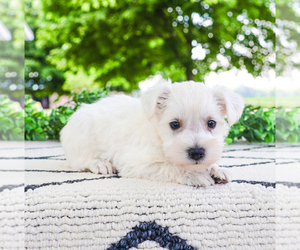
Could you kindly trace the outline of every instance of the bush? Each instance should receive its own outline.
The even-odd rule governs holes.
[[[3,97],[0,97],[0,125],[1,123],[0,130],[0,139],[5,140],[23,140],[24,138],[23,133],[24,127],[23,112],[21,111],[16,111],[15,103],[5,96],[1,96]]]
[[[71,96],[73,101],[75,102],[76,106],[75,105],[75,110],[79,107],[81,103],[85,103],[89,104],[93,103],[101,98],[102,98],[106,97],[109,92],[109,89],[105,89],[101,88],[101,89],[93,91],[88,91],[85,89],[83,89],[80,93],[76,94],[73,92],[71,92]]]
[[[88,92],[85,88],[78,94],[71,93],[72,102],[67,106],[61,106],[51,111],[50,115],[47,115],[45,111],[37,111],[34,107],[36,103],[29,97],[25,97],[25,136],[26,140],[59,140],[60,135],[59,134],[61,130],[66,124],[69,118],[77,109],[83,103],[92,103],[96,101],[101,98],[103,98],[108,95],[108,90],[101,89],[94,91]]]
[[[245,108],[241,118],[238,122],[231,127],[229,134],[226,140],[227,143],[232,143],[230,142],[241,140],[239,139],[245,138],[249,142],[263,142],[270,143],[275,142],[275,129],[276,119],[275,108],[270,108],[264,111],[264,109],[260,107],[254,107],[251,105],[245,106]]]
[[[276,141],[279,142],[287,142],[291,143],[300,141],[300,119],[299,108],[295,108],[287,112],[285,109],[280,109],[276,114]]]
[[[240,120],[230,128],[229,134],[225,141],[228,143],[236,142],[243,139],[249,142],[263,142],[267,143],[282,142],[287,142],[292,143],[300,141],[300,117],[299,108],[295,108],[288,111],[282,108],[272,108],[264,109],[260,107],[254,107],[248,104],[245,108]],[[109,90],[100,89],[100,90],[89,92],[85,90],[78,94],[71,93],[71,96],[73,101],[66,106],[61,106],[52,110],[50,114],[45,111],[37,111],[36,102],[29,97],[25,97],[25,140],[59,140],[59,134],[61,130],[66,124],[69,118],[78,108],[83,103],[92,103],[107,96]],[[17,112],[12,108],[13,102],[6,98],[0,98],[0,119],[1,125],[0,134],[0,138],[4,140],[23,140],[23,125],[22,112]]]
[[[25,106],[24,108],[25,114],[24,118],[25,122],[25,139],[28,140],[46,140],[47,138],[46,128],[49,124],[49,118],[45,113],[44,111],[38,111],[37,107],[36,106],[37,102],[33,100],[28,96],[26,96],[25,99]]]
[[[228,143],[244,138],[249,142],[267,142],[265,143],[284,142],[293,143],[300,142],[300,117],[299,108],[294,108],[289,111],[284,108],[274,108],[264,109],[260,107],[254,107],[250,105],[245,107],[242,117],[235,125],[231,127],[227,140]]]
[[[55,140],[59,140],[59,134],[61,130],[66,124],[69,118],[75,111],[75,109],[70,107],[64,106],[60,106],[57,108],[52,110],[52,111],[49,117],[49,125],[45,127],[47,136],[47,139]]]

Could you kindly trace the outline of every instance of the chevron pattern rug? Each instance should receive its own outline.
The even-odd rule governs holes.
[[[0,249],[153,249],[300,249],[300,147],[296,145],[235,144],[224,148],[222,165],[228,168],[233,178],[230,184],[221,184],[205,188],[190,187],[172,183],[157,182],[145,180],[121,178],[117,175],[103,176],[85,172],[78,172],[64,167],[64,156],[60,142],[0,142]]]

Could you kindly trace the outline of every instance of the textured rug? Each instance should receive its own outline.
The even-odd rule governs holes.
[[[106,176],[95,175],[88,172],[77,172],[63,167],[64,155],[59,142],[0,142],[0,249],[179,249],[300,249],[300,147],[296,145],[275,145],[254,144],[230,145],[224,149],[222,165],[228,168],[233,178],[232,182],[226,185],[221,184],[205,188],[190,187],[177,184],[135,179],[120,178],[116,175]]]

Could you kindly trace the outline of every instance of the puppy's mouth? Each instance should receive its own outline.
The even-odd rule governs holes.
[[[190,165],[200,165],[204,163],[205,165],[205,159],[204,158],[200,160],[193,160],[189,159]]]
[[[212,164],[212,163],[203,158],[203,159],[195,161],[190,161],[190,165],[194,165],[201,166],[202,164],[202,166],[206,165],[204,166],[208,165]]]

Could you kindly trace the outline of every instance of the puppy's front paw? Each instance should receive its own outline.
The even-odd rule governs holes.
[[[231,180],[229,176],[229,173],[224,168],[220,168],[217,164],[213,164],[211,167],[210,172],[210,174],[212,178],[215,182],[216,183],[220,183],[224,184],[230,182]]]
[[[96,174],[103,174],[103,175],[116,173],[116,171],[115,169],[109,161],[106,161],[96,160],[89,166],[90,171]]]
[[[183,184],[190,186],[194,186],[198,187],[200,186],[204,187],[212,185],[214,185],[215,182],[214,181],[207,170],[203,172],[186,172],[183,176]]]

